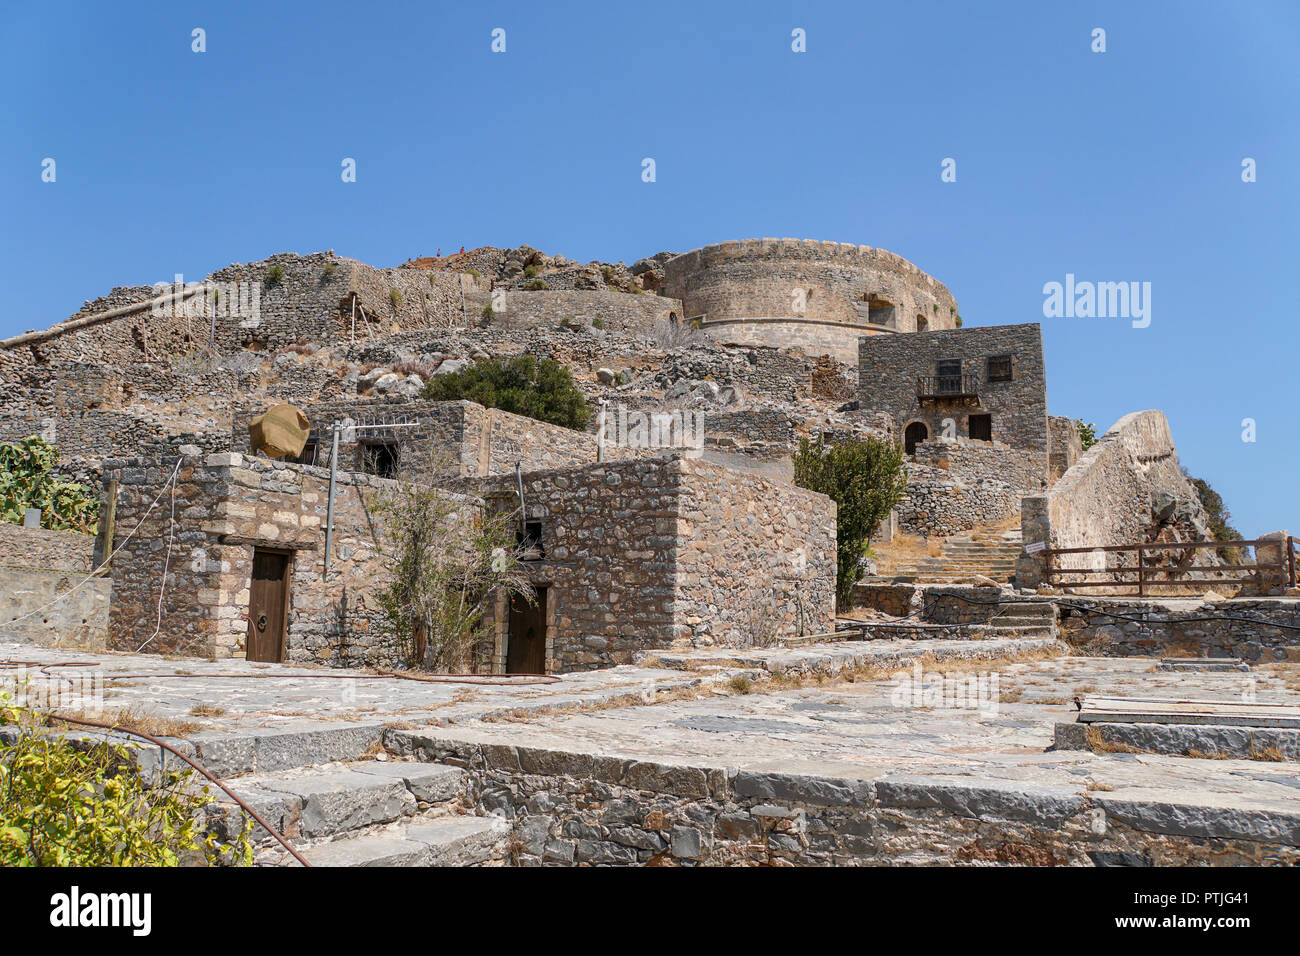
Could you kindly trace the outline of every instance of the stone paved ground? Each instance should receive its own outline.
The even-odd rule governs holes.
[[[1058,657],[997,665],[1002,702],[995,713],[894,704],[892,679],[813,681],[797,688],[756,678],[753,670],[692,671],[629,667],[564,676],[559,682],[519,687],[420,683],[389,678],[374,680],[315,680],[306,668],[123,655],[91,655],[0,643],[0,660],[97,661],[106,672],[137,675],[174,671],[194,676],[162,680],[141,676],[108,684],[106,708],[133,707],[182,718],[198,705],[223,708],[220,716],[191,718],[212,732],[389,722],[436,725],[438,739],[615,756],[683,766],[729,768],[869,780],[909,778],[1020,788],[1060,787],[1111,799],[1165,802],[1300,814],[1300,763],[1048,750],[1056,722],[1072,719],[1071,696],[1089,693],[1238,700],[1252,677],[1259,702],[1300,701],[1300,665],[1272,665],[1250,673],[1162,673],[1152,659]],[[828,644],[826,655],[883,655],[989,646],[996,642],[956,642]],[[276,674],[269,680],[203,674]],[[984,665],[967,664],[949,676],[968,676]],[[806,659],[811,649],[788,653]]]

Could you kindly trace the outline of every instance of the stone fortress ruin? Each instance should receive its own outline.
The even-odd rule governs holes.
[[[1203,503],[1180,467],[1169,424],[1158,409],[1126,414],[1085,450],[1074,419],[1052,414],[1039,324],[966,325],[947,287],[896,255],[866,246],[796,239],[748,239],[621,263],[579,262],[524,246],[419,258],[383,270],[327,251],[231,265],[196,283],[116,289],[52,327],[0,340],[0,442],[40,435],[57,448],[59,474],[95,488],[101,500],[97,535],[0,524],[0,643],[8,656],[70,666],[89,660],[116,675],[111,701],[186,716],[197,700],[217,714],[186,742],[323,864],[547,864],[1295,862],[1300,856],[1300,820],[1274,767],[1300,759],[1300,731],[1267,723],[1293,701],[1299,627],[1293,540],[1283,531],[1251,542],[1246,560],[1213,541]],[[390,536],[382,503],[403,478],[433,489],[452,520],[493,513],[517,522],[532,603],[498,597],[460,673],[468,685],[414,680],[382,609]],[[792,457],[803,438],[831,443],[869,436],[902,446],[907,487],[862,560],[852,608],[836,607],[836,503],[793,482]],[[425,398],[426,385],[485,357],[551,357],[571,371],[593,414],[576,430],[468,402]],[[1136,724],[1095,692],[1132,693],[1224,695],[1213,675],[1257,667],[1259,694],[1221,726],[1187,721],[1176,707]],[[977,717],[924,696],[921,670],[952,666],[957,676],[985,667],[1008,681]],[[310,429],[300,455],[268,458],[249,436],[252,421],[283,403],[303,411]],[[658,415],[701,422],[699,445],[625,441],[625,422]],[[359,683],[341,700],[311,685],[325,674]],[[168,694],[133,676],[176,664]],[[916,692],[884,687],[881,674],[901,670]],[[1213,799],[1187,782],[1212,780]]]

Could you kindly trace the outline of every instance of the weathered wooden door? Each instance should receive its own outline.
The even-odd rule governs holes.
[[[249,627],[246,648],[247,659],[251,661],[278,662],[283,660],[289,589],[290,554],[255,548],[250,588]]]
[[[546,670],[546,613],[547,587],[537,587],[535,603],[531,604],[523,597],[516,595],[511,598],[507,640],[507,673],[543,674]]]

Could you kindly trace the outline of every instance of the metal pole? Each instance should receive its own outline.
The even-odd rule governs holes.
[[[330,463],[330,474],[327,505],[326,532],[324,563],[324,574],[330,569],[335,496],[335,491],[340,435],[340,422],[334,421],[332,428],[332,447]]]

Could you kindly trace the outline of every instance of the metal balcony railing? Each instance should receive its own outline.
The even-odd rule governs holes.
[[[917,384],[918,398],[963,397],[973,397],[977,395],[978,389],[977,376],[969,374],[955,374],[935,376],[919,376]]]

